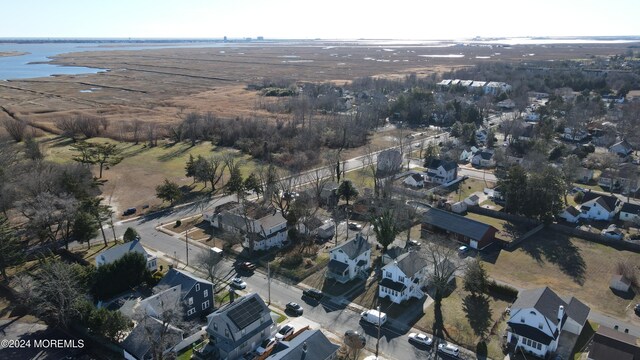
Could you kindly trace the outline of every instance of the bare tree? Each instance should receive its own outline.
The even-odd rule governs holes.
[[[23,141],[25,135],[25,131],[28,125],[24,122],[16,119],[7,118],[2,121],[2,125],[10,136],[17,142]]]
[[[323,190],[330,179],[328,175],[332,171],[327,167],[322,167],[313,170],[307,173],[305,177],[307,182],[309,183],[312,189],[313,196],[316,203],[318,206],[322,201],[322,194]]]
[[[222,260],[220,255],[215,253],[212,250],[207,252],[201,252],[197,255],[196,260],[196,266],[203,269],[207,274],[207,279],[213,283],[214,290],[220,282],[219,274],[221,273],[222,269]]]
[[[141,125],[141,121],[137,119],[136,119],[131,122],[131,126],[133,134],[133,140],[136,146],[137,145],[138,145],[140,138]]]
[[[29,220],[27,224],[27,229],[42,241],[55,243],[58,239],[59,234],[64,240],[67,248],[74,217],[78,207],[78,203],[76,199],[66,194],[55,195],[47,192],[43,192],[35,197],[22,200],[18,203],[18,207],[23,215]]]

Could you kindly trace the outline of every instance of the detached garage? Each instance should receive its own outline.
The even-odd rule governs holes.
[[[610,288],[621,292],[628,292],[630,289],[631,283],[627,278],[622,275],[617,274],[612,276],[610,283]]]
[[[482,250],[496,241],[495,235],[498,230],[494,227],[490,225],[446,211],[434,208],[430,208],[423,214],[421,230],[424,234],[430,232],[439,232],[448,234],[458,241],[465,244],[474,249]]]

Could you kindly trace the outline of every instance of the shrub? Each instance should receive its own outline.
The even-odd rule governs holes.
[[[176,220],[175,226],[173,227],[177,227],[176,228],[181,226],[182,222],[181,224],[181,220]]]
[[[582,201],[584,197],[584,193],[580,191],[578,191],[574,196],[574,201],[578,204],[582,203]]]
[[[303,258],[301,254],[289,254],[285,256],[281,262],[281,267],[292,269],[290,268],[295,268],[302,264],[303,260]]]
[[[126,242],[130,242],[136,239],[139,235],[135,229],[128,226],[123,236],[123,241]]]
[[[518,295],[518,290],[510,286],[496,283],[495,281],[489,281],[487,284],[487,293],[490,293],[498,297],[502,297],[508,300],[513,301]]]

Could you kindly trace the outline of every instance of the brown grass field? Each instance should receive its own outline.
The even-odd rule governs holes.
[[[116,123],[135,119],[164,123],[177,121],[178,113],[191,111],[210,112],[219,117],[258,117],[266,119],[283,118],[287,115],[270,113],[258,106],[259,102],[278,101],[270,99],[261,99],[257,91],[247,90],[245,85],[265,79],[290,79],[296,82],[330,82],[343,84],[355,78],[368,76],[385,77],[398,77],[413,73],[424,78],[463,66],[469,66],[482,61],[513,61],[518,62],[538,60],[584,59],[593,56],[617,54],[624,52],[631,44],[524,45],[516,46],[461,45],[450,47],[387,46],[362,43],[331,43],[316,41],[294,43],[246,44],[221,44],[217,47],[158,49],[123,51],[80,52],[60,55],[53,60],[58,64],[111,69],[106,72],[88,75],[68,75],[0,82],[0,100],[5,109],[19,119],[51,129],[54,120],[76,114],[98,115]],[[420,55],[444,55],[448,54],[465,55],[461,58],[433,58]],[[0,110],[0,119],[10,115]]]

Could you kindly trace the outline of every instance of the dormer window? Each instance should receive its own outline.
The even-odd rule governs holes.
[[[534,311],[530,311],[530,314],[535,316],[536,314],[536,312]]]
[[[538,325],[539,330],[540,329],[543,329],[543,324],[540,322]]]
[[[524,317],[521,317],[520,320],[521,323],[524,323],[525,322]]]

